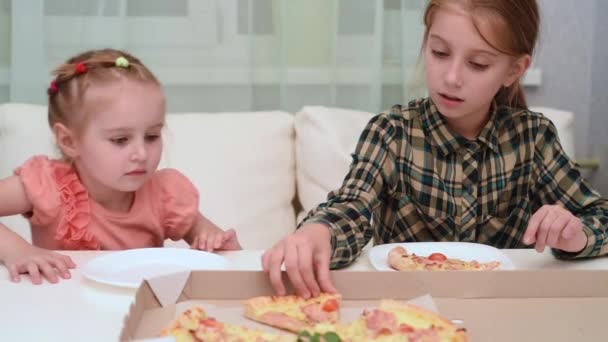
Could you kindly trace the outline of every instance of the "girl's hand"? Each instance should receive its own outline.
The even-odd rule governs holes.
[[[8,270],[12,282],[20,282],[20,274],[25,274],[29,273],[30,278],[33,284],[42,284],[42,276],[47,279],[50,283],[57,283],[59,280],[59,276],[64,279],[72,278],[68,269],[76,268],[75,264],[69,256],[62,255],[52,251],[33,246],[29,244],[21,248],[15,250],[6,256],[4,263]]]
[[[580,219],[563,207],[556,205],[543,205],[537,212],[532,215],[525,233],[523,242],[528,245],[535,244],[537,252],[543,252],[546,246],[568,252],[579,252],[585,248],[587,243],[587,237],[583,229],[583,225]]]
[[[210,227],[210,229],[206,229],[200,232],[198,236],[195,236],[190,248],[212,252],[216,250],[241,250],[242,248],[239,242],[234,229],[230,229],[225,231],[215,227]]]
[[[287,275],[297,294],[305,298],[316,297],[322,292],[336,293],[337,291],[332,283],[330,278],[331,238],[329,229],[323,224],[312,223],[304,226],[285,237],[264,253],[262,257],[263,270],[269,275],[270,281],[277,295],[286,295],[286,290],[282,278],[281,268],[284,263]]]

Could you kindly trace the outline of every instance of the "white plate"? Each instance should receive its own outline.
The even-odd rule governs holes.
[[[501,263],[500,270],[510,270],[515,269],[513,262],[500,250],[494,247],[482,244],[462,242],[414,242],[412,243],[393,243],[374,246],[369,253],[369,258],[372,265],[375,269],[385,271],[394,271],[388,264],[388,254],[395,246],[403,246],[408,252],[423,256],[427,256],[433,253],[441,253],[445,255],[449,258],[456,258],[467,261],[475,260],[479,262],[485,262],[498,261]]]
[[[96,258],[87,263],[82,270],[83,275],[92,280],[102,283],[118,286],[135,288],[139,286],[142,280],[166,274],[190,270],[222,270],[228,268],[228,260],[219,255],[202,251],[183,248],[143,248],[141,249],[133,249],[110,253]]]

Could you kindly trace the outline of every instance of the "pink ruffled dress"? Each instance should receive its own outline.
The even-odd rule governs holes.
[[[190,231],[198,215],[199,196],[196,189],[184,175],[174,169],[163,169],[156,172],[135,194],[134,202],[129,212],[113,212],[106,209],[89,197],[86,189],[80,181],[74,168],[63,161],[51,160],[44,156],[36,156],[27,161],[14,172],[20,177],[33,208],[31,212],[26,214],[31,226],[33,244],[47,249],[58,250],[116,250],[149,247],[162,247],[164,239],[180,240]]]

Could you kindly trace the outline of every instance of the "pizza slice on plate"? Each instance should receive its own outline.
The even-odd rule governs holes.
[[[441,253],[433,253],[427,256],[420,256],[413,253],[409,253],[404,247],[398,246],[390,250],[388,257],[389,266],[394,269],[399,271],[412,270],[493,270],[500,267],[500,261],[493,261],[484,263],[473,260],[469,261],[453,258],[449,258]]]

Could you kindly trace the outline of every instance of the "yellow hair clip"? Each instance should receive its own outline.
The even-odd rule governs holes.
[[[117,58],[116,58],[115,62],[115,66],[117,67],[128,68],[130,64],[129,63],[129,62],[125,57],[121,56]]]

